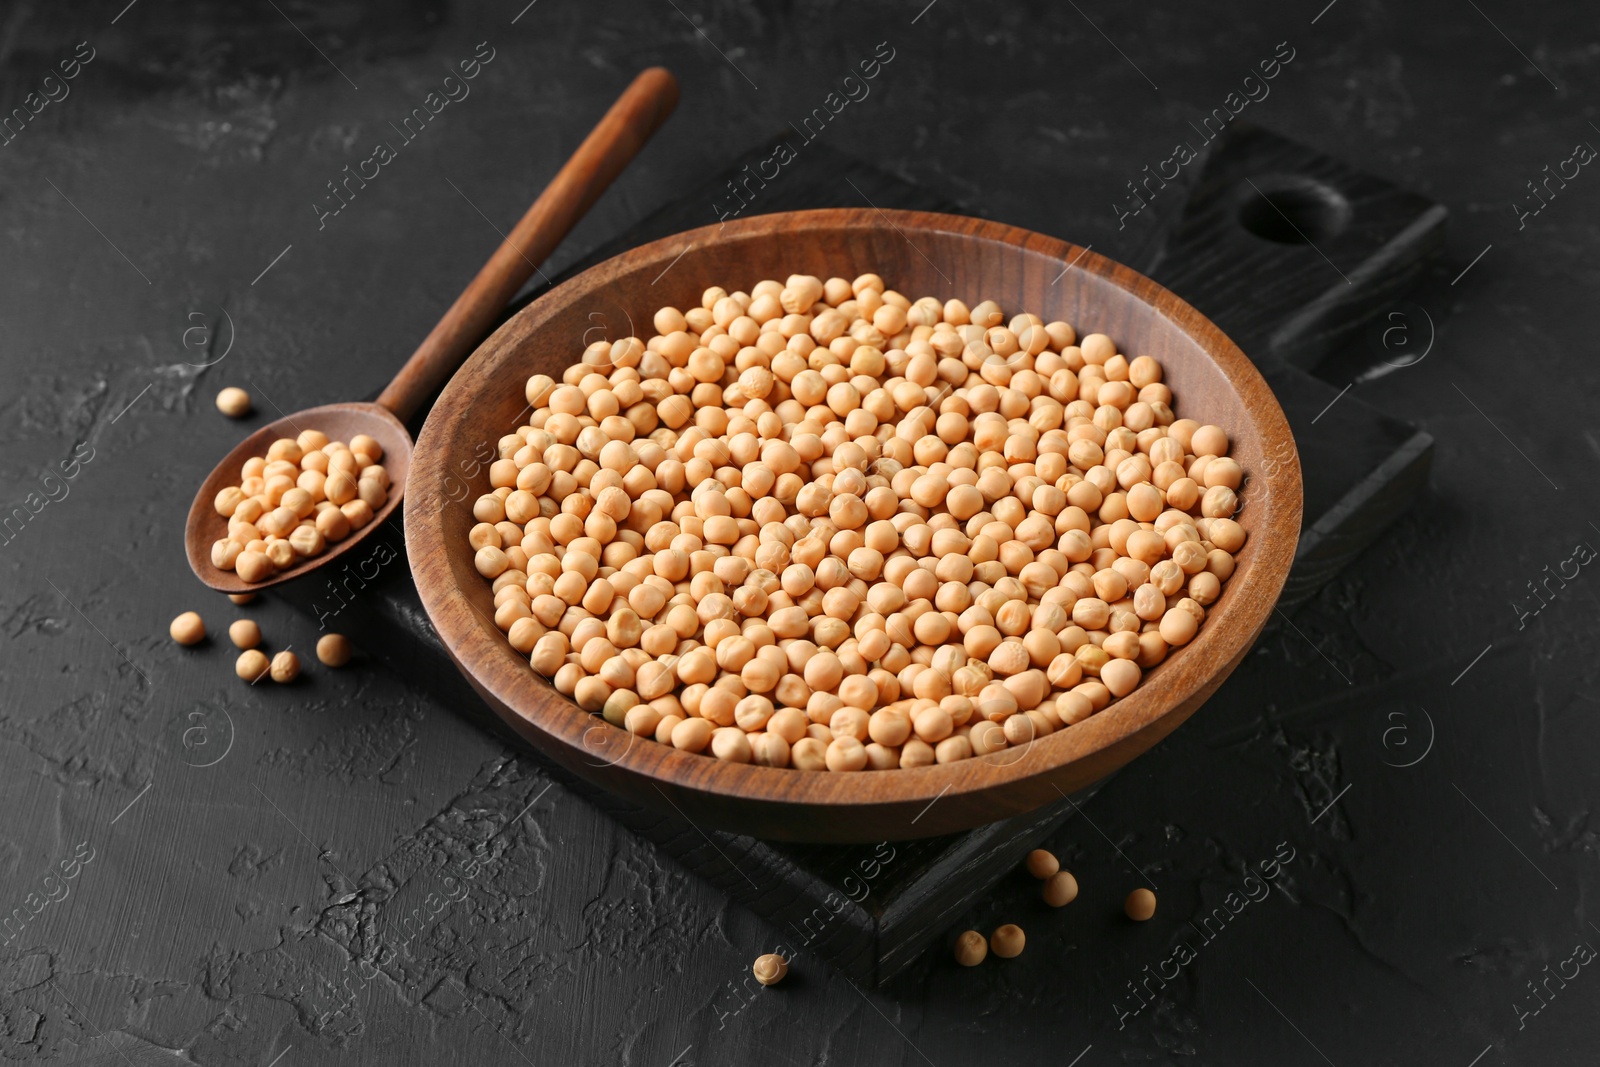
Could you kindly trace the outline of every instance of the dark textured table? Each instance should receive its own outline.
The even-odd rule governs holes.
[[[0,1052],[6,1059],[95,1064],[528,1063],[540,1064],[965,1063],[1581,1064],[1597,1059],[1595,752],[1596,592],[1589,572],[1600,519],[1587,500],[1600,450],[1591,334],[1600,234],[1587,160],[1599,140],[1593,12],[1477,4],[1040,5],[1004,10],[962,2],[750,8],[737,4],[209,5],[116,0],[88,5],[9,4],[0,14],[0,203],[7,283],[0,291],[0,811]],[[962,925],[1023,924],[1026,952],[967,972],[937,948],[884,990],[870,991],[802,953],[782,987],[751,993],[749,961],[784,937],[566,791],[468,709],[438,705],[364,657],[337,673],[311,658],[315,624],[271,598],[241,610],[198,588],[182,559],[181,526],[193,485],[240,431],[211,406],[222,385],[247,387],[263,414],[375,393],[629,76],[659,61],[684,82],[680,112],[545,268],[554,273],[819,105],[884,41],[895,57],[818,137],[981,213],[1138,262],[1161,221],[1161,197],[1132,214],[1128,188],[1221,107],[1437,200],[1453,213],[1444,262],[1368,343],[1327,357],[1319,376],[1434,436],[1432,484],[1382,540],[1276,629],[1192,722],[1106,785],[1053,844],[1083,886],[1074,905],[1051,912],[1024,873],[1009,874]],[[242,613],[308,661],[294,687],[238,683],[223,631]],[[392,130],[470,58],[479,74],[410,139]],[[336,201],[330,189],[382,139],[404,144],[376,177]],[[197,607],[214,637],[194,650],[171,644],[166,623]],[[1122,919],[1119,900],[1140,883],[1156,887],[1161,910],[1143,926]],[[1266,93],[1247,74],[1292,52]]]

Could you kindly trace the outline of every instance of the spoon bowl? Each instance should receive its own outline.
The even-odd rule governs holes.
[[[192,503],[185,535],[185,548],[192,570],[209,587],[223,593],[236,594],[262,590],[299,577],[311,570],[334,561],[359,543],[365,533],[385,522],[402,501],[414,443],[404,425],[392,412],[377,403],[347,402],[311,408],[264,425],[234,447],[204,481]],[[251,457],[264,456],[270,445],[281,437],[293,438],[306,429],[322,430],[330,439],[347,442],[360,433],[375,439],[385,452],[381,462],[391,478],[387,499],[368,524],[337,542],[330,542],[322,554],[306,558],[260,582],[246,582],[233,571],[214,566],[210,558],[213,543],[228,538],[228,520],[217,512],[213,501],[222,489],[239,484],[241,466]]]

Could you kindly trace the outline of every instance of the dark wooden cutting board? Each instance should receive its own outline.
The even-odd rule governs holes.
[[[1187,188],[1164,200],[1177,206],[1136,266],[1197,306],[1237,341],[1271,383],[1294,431],[1305,476],[1305,515],[1296,563],[1279,606],[1285,611],[1310,596],[1372,541],[1406,508],[1427,475],[1432,439],[1399,419],[1383,414],[1309,372],[1323,357],[1347,351],[1366,325],[1398,304],[1442,245],[1444,208],[1269,132],[1239,124],[1210,147]],[[879,985],[902,971],[1030,850],[1088,805],[1094,789],[1007,821],[947,837],[864,846],[776,844],[695,827],[672,810],[643,809],[609,796],[549,765],[551,776],[774,925],[776,949],[792,956],[824,958],[857,982]],[[276,591],[327,629],[359,634],[373,656],[485,728],[511,736],[468,687],[433,633],[408,574],[398,518],[343,567]],[[933,192],[817,144],[810,144],[746,209],[751,213],[870,204],[882,207],[973,213]],[[563,278],[629,247],[714,221],[729,204],[728,181],[773,152],[770,143],[749,152],[722,174],[663,208],[573,266]]]

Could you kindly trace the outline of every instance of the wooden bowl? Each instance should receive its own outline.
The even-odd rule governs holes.
[[[405,507],[407,551],[423,604],[454,660],[485,700],[523,737],[575,773],[638,804],[677,811],[699,826],[781,840],[864,842],[952,833],[1031,810],[1100,779],[1151,747],[1189,717],[1241,661],[1273,611],[1294,555],[1302,508],[1298,457],[1285,417],[1265,382],[1242,352],[1206,318],[1164,288],[1124,266],[1066,242],[989,221],[929,213],[833,209],[750,217],[653,242],[595,266],[534,301],[489,338],[447,386],[417,440]],[[1233,574],[1195,639],[1152,671],[1135,692],[1090,718],[1029,745],[955,763],[912,770],[835,774],[727,763],[632,735],[579,708],[536,674],[493,625],[490,586],[476,573],[467,541],[473,500],[489,489],[486,456],[526,416],[525,381],[537,372],[557,378],[591,340],[647,333],[655,309],[697,306],[706,287],[744,288],[793,273],[852,278],[872,270],[906,295],[997,301],[1008,315],[1024,310],[1111,336],[1125,353],[1152,355],[1163,364],[1179,415],[1226,428],[1246,476],[1239,519],[1250,535]]]

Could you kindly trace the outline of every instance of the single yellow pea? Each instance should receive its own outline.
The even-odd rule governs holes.
[[[198,643],[206,637],[205,627],[200,615],[193,611],[186,611],[175,618],[170,625],[169,632],[173,640],[181,645],[190,646]]]

